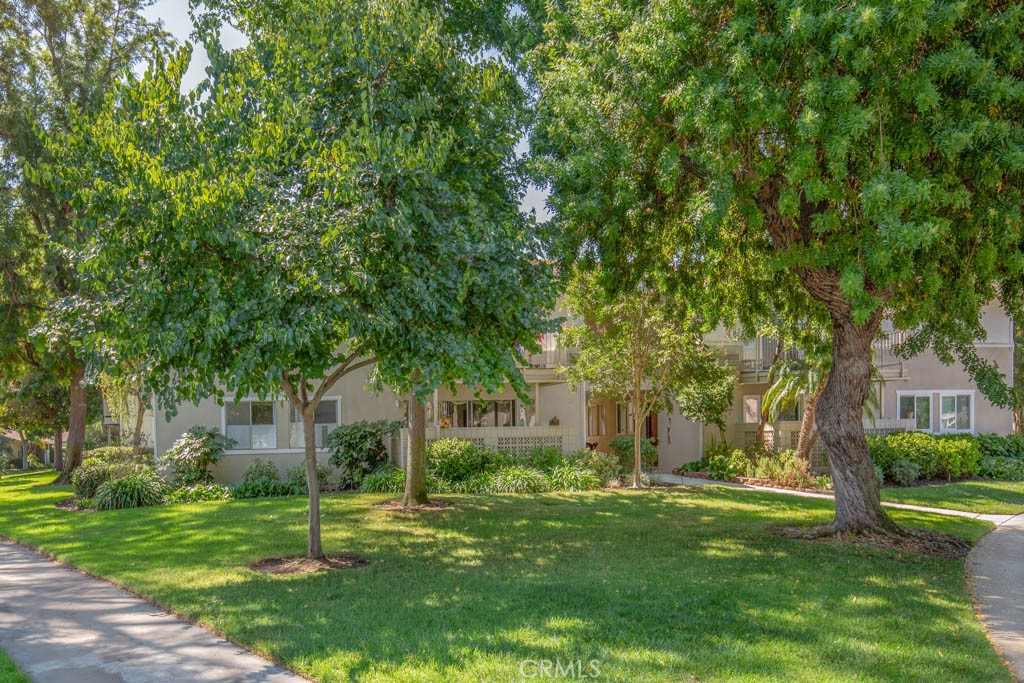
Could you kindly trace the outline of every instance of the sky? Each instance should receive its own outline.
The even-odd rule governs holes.
[[[161,20],[166,30],[181,42],[188,41],[193,27],[188,12],[188,0],[157,0],[144,13],[148,18]],[[535,210],[538,221],[545,222],[551,217],[545,205],[547,191],[531,186],[527,191],[521,203],[521,210],[527,213]],[[183,79],[183,87],[191,89],[203,78],[209,61],[205,52],[200,46],[193,51],[191,64]],[[242,47],[246,41],[244,35],[229,25],[222,29],[222,35],[226,48]],[[528,149],[528,145],[524,138],[517,150],[521,154],[525,154]]]

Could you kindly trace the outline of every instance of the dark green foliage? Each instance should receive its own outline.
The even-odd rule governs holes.
[[[982,456],[1010,458],[1024,461],[1024,436],[1018,435],[981,434],[977,438],[978,445]]]
[[[368,493],[399,493],[404,490],[405,482],[405,471],[391,464],[386,464],[364,477],[361,483],[360,491]]]
[[[330,464],[340,470],[339,487],[344,488],[360,488],[363,477],[381,467],[388,459],[388,441],[396,431],[401,428],[402,422],[382,420],[372,422],[364,421],[340,425],[329,434],[325,443],[331,453]]]
[[[536,469],[517,465],[511,465],[499,469],[490,474],[490,493],[538,493],[550,490],[551,485],[544,473]]]
[[[76,498],[83,499],[95,497],[100,486],[106,482],[126,475],[134,470],[138,465],[120,460],[109,461],[93,458],[87,458],[75,471],[72,475],[72,482]]]
[[[591,471],[600,481],[602,486],[606,485],[621,474],[619,459],[615,456],[598,450],[582,449],[567,456],[568,462],[580,465]]]
[[[230,490],[225,486],[218,484],[213,483],[209,484],[196,484],[178,487],[167,492],[163,502],[167,504],[173,504],[192,503],[208,501],[227,500],[231,498]]]
[[[919,477],[927,479],[936,478],[957,478],[977,475],[981,454],[977,439],[968,435],[933,435],[922,432],[897,432],[882,436],[869,436],[868,445],[874,463],[882,469],[886,478],[892,481],[900,481],[893,473],[896,461],[907,461],[917,464]]]
[[[258,457],[254,457],[247,466],[243,472],[241,483],[246,484],[276,483],[281,481],[281,474],[276,464],[268,459]]]
[[[557,465],[553,468],[548,475],[549,486],[551,490],[560,491],[584,491],[602,488],[605,483],[601,478],[590,469],[581,464],[573,463]]]
[[[299,464],[289,469],[286,474],[285,480],[289,483],[303,490],[308,490],[306,464]],[[332,471],[329,466],[316,463],[317,477],[320,492],[328,490],[332,487],[331,480]]]
[[[885,477],[897,486],[910,486],[920,479],[922,472],[921,466],[917,461],[900,458],[891,463]]]
[[[634,468],[634,437],[626,435],[614,438],[611,442],[612,453],[618,458],[621,472],[631,472]],[[657,465],[658,457],[658,451],[649,439],[641,438],[641,461],[642,469],[648,470]]]
[[[35,470],[46,469],[48,466],[43,462],[39,458],[36,454],[30,454],[27,458],[27,470],[31,471]]]
[[[454,483],[464,481],[476,473],[492,471],[504,465],[510,465],[513,459],[508,454],[482,446],[478,446],[465,439],[452,438],[439,440],[430,444],[427,450],[427,471],[441,479]]]
[[[513,456],[516,463],[545,472],[551,472],[555,467],[566,464],[567,461],[560,448],[556,446],[536,446],[526,450],[522,453]]]
[[[1,477],[10,471],[12,464],[10,456],[6,454],[0,454],[0,477]]]
[[[141,462],[149,464],[153,464],[153,457],[151,449],[144,451],[140,454],[136,455],[131,447],[119,446],[104,446],[85,451],[83,454],[83,459],[92,459],[107,462]]]
[[[288,482],[282,481],[278,480],[256,480],[246,483],[237,484],[229,488],[231,497],[237,499],[274,497],[307,494],[307,489]]]
[[[980,461],[978,471],[979,476],[1010,481],[1024,481],[1024,460],[1015,458],[984,455]]]
[[[194,426],[186,432],[166,451],[159,457],[159,465],[170,468],[175,484],[185,485],[208,482],[211,477],[208,469],[210,465],[217,462],[227,450],[236,445],[234,440],[220,433],[218,429],[200,426]]]
[[[95,504],[97,510],[108,510],[149,506],[161,503],[167,487],[165,480],[151,466],[136,466],[126,473],[101,484],[96,491]]]

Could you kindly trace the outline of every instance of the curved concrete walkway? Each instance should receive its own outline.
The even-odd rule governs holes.
[[[1010,518],[980,540],[972,550],[968,559],[968,566],[980,615],[992,638],[1009,664],[1018,681],[1024,681],[1024,514]]]
[[[0,646],[35,683],[298,683],[305,680],[196,626],[175,617],[113,585],[47,559],[19,545],[0,539]]]

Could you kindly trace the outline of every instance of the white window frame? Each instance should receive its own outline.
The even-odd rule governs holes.
[[[936,392],[939,398],[938,403],[938,422],[935,433],[948,434],[975,434],[975,413],[976,399],[974,390],[944,390]],[[956,396],[969,396],[970,404],[970,427],[967,429],[953,429],[943,430],[941,425],[942,417],[942,399],[945,397],[954,397],[954,406]]]
[[[936,428],[934,416],[935,412],[935,390],[898,390],[896,393],[896,415],[897,419],[913,419],[915,422],[915,431],[920,431],[930,433],[936,433]],[[927,397],[929,401],[928,428],[923,429],[916,426],[917,412],[916,399],[919,397]],[[902,397],[914,397],[915,413],[914,418],[903,418],[901,410]]]
[[[746,394],[742,396],[741,409],[741,419],[743,424],[759,424],[763,406],[763,396],[759,394]],[[755,420],[748,422],[747,419],[747,403],[749,399],[753,399],[756,403],[755,416]]]
[[[297,446],[292,445],[294,436],[293,431],[297,425],[301,430],[303,427],[300,414],[298,423],[292,420],[292,414],[296,410],[290,402],[286,404],[289,421],[288,424],[288,431],[289,449],[304,451],[304,444]],[[335,403],[335,428],[342,424],[341,417],[341,410],[342,396],[326,396],[321,401],[319,405],[323,405],[326,403]],[[326,444],[322,443],[315,448],[321,451],[326,449]],[[318,423],[314,423],[315,428]]]
[[[221,433],[227,435],[226,411],[229,403],[233,404],[238,403],[270,403],[272,407],[272,416],[275,438],[273,447],[255,448],[251,447],[247,448],[236,448],[228,449],[227,452],[232,453],[264,453],[283,450],[278,447],[278,437],[277,430],[278,426],[277,417],[277,405],[282,401],[271,398],[264,399],[254,396],[236,398],[233,396],[228,397],[224,397],[221,407]]]

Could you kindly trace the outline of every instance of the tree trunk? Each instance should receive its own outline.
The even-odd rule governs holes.
[[[642,468],[642,450],[641,445],[643,416],[642,418],[638,397],[634,394],[633,408],[634,418],[633,422],[634,438],[634,459],[633,488],[643,488],[641,476]]]
[[[813,446],[817,439],[812,437],[815,420],[816,409],[828,379],[827,372],[819,382],[813,394],[808,398],[802,418],[798,437],[797,452],[798,457],[809,463]]]
[[[761,404],[760,419],[756,436],[756,444],[763,450],[767,450],[767,446],[765,443],[765,434],[768,423],[768,414],[762,397]],[[774,383],[777,375],[777,366],[783,350],[783,341],[781,338],[776,341],[776,348],[767,379],[767,386],[771,387]],[[771,450],[775,449],[774,438]]]
[[[862,419],[864,404],[871,386],[872,342],[878,329],[880,315],[873,316],[869,324],[857,325],[849,313],[830,310],[833,331],[832,368],[822,393],[816,417],[820,437],[829,453],[829,461],[835,492],[835,519],[832,527],[835,532],[858,532],[870,529],[895,530],[895,525],[881,507],[879,485],[868,449]]]
[[[137,413],[135,419],[134,433],[132,438],[133,454],[137,456],[142,454],[142,432],[144,420],[146,404],[145,398],[141,393],[137,395]]]
[[[409,399],[409,435],[406,462],[406,477],[403,503],[404,507],[413,507],[429,503],[426,487],[425,460],[426,442],[425,425],[426,417],[425,404],[414,395]]]
[[[83,384],[85,372],[84,364],[76,361],[70,380],[70,412],[68,434],[68,451],[65,457],[61,473],[55,484],[71,484],[71,474],[82,462],[87,416],[87,403],[86,390]]]
[[[20,469],[25,470],[27,469],[27,459],[29,446],[27,438],[24,432],[19,430],[18,432],[20,447]]]
[[[316,559],[324,557],[321,538],[319,484],[316,465],[315,424],[314,420],[316,405],[308,402],[301,411],[303,421],[304,443],[309,504],[308,544],[307,557]]]
[[[56,426],[54,434],[54,452],[53,467],[58,470],[62,470],[63,464],[63,430],[61,426]]]

